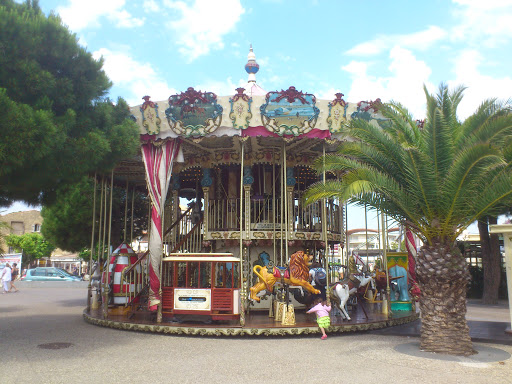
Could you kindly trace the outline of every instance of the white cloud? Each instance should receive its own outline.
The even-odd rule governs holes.
[[[327,100],[333,100],[336,98],[335,94],[340,92],[343,93],[338,89],[333,88],[331,87],[332,88],[314,90],[313,94],[318,98],[316,99]],[[343,96],[343,100],[348,101],[345,96]]]
[[[449,40],[456,43],[462,42],[475,47],[483,46],[490,47],[496,47],[512,38],[512,0],[491,0],[487,1],[475,0],[452,0],[456,5],[453,11],[456,21],[452,28],[446,29],[433,25],[422,31],[408,34],[380,35],[373,39],[359,44],[348,50],[346,54],[350,55],[373,56],[387,51],[392,47],[398,45],[405,48],[425,50],[442,40]]]
[[[236,88],[247,85],[247,79],[239,79],[238,82],[233,82],[233,79],[229,76],[226,81],[217,81],[213,80],[205,82],[201,84],[197,84],[195,87],[196,90],[200,90],[204,92],[214,92],[217,96],[221,96],[236,95]]]
[[[447,34],[445,30],[437,26],[431,26],[427,29],[419,32],[409,34],[381,35],[372,40],[357,45],[346,52],[346,54],[353,55],[360,55],[369,56],[378,54],[384,52],[397,45],[408,48],[413,48],[421,50],[425,50],[440,40],[445,38]]]
[[[160,8],[156,2],[155,0],[144,0],[143,5],[144,10],[147,12],[157,12],[161,9]]]
[[[277,56],[279,61],[285,62],[296,61],[296,58],[292,56],[281,54],[283,53],[278,53]]]
[[[235,26],[245,11],[239,0],[219,0],[215,1],[207,0],[195,0],[191,6],[183,1],[177,1],[165,0],[163,4],[174,10],[178,11],[181,15],[179,19],[169,22],[167,26],[177,32],[177,42],[180,47],[178,51],[190,61],[207,54],[213,49],[222,49],[224,46],[223,37],[234,29]]]
[[[79,35],[78,38],[78,42],[82,47],[86,47],[88,46],[87,42],[85,38],[85,36],[81,35]]]
[[[483,45],[490,47],[496,47],[512,38],[512,0],[490,0],[486,1],[466,0],[455,0],[453,1],[460,6],[454,12],[456,17],[460,20],[460,24],[454,26],[451,36],[453,40],[458,42],[464,41],[476,47]]]
[[[94,58],[99,59],[102,55],[104,59],[103,68],[114,84],[127,90],[127,94],[122,95],[130,105],[137,105],[142,103],[142,96],[149,95],[153,101],[165,100],[172,94],[178,93],[177,91],[169,86],[166,81],[159,77],[153,68],[150,63],[140,63],[133,59],[128,53],[122,52],[114,52],[102,47],[101,49],[93,53]]]
[[[353,61],[341,68],[349,73],[352,79],[352,83],[350,89],[346,94],[345,99],[350,102],[357,102],[363,100],[374,100],[379,97],[384,101],[388,101],[393,100],[402,103],[412,114],[416,118],[423,119],[425,112],[425,97],[423,91],[423,84],[426,84],[429,89],[433,87],[428,81],[431,71],[430,67],[423,61],[419,60],[408,50],[398,46],[391,49],[389,57],[391,61],[388,68],[391,73],[390,76],[379,77],[370,75],[368,72],[372,66],[372,62],[365,62]]]
[[[455,64],[455,69],[456,77],[453,81],[449,81],[448,86],[453,87],[463,85],[467,87],[462,101],[459,106],[458,110],[460,119],[464,119],[471,115],[485,99],[496,98],[503,100],[508,100],[512,95],[512,78],[508,76],[497,78],[482,74],[479,69],[480,64],[486,60],[477,50],[464,50],[457,58]]]
[[[68,6],[59,6],[57,10],[63,21],[73,31],[79,31],[87,27],[93,26],[96,27],[100,25],[100,18],[105,17],[116,26],[125,28],[142,26],[144,23],[144,19],[135,18],[129,12],[124,9],[126,0],[90,0],[86,1],[80,0],[69,0]]]

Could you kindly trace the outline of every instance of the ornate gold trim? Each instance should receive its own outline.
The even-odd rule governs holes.
[[[85,309],[83,315],[85,321],[91,324],[116,329],[157,333],[183,335],[208,336],[240,336],[244,335],[251,336],[289,336],[313,334],[320,333],[318,326],[310,327],[295,327],[269,328],[231,327],[202,328],[202,327],[179,326],[155,324],[143,324],[124,322],[97,318],[90,316]],[[415,313],[408,316],[398,318],[367,323],[339,325],[331,325],[328,330],[329,333],[340,333],[362,331],[374,330],[407,323],[414,321],[419,317],[419,314]]]

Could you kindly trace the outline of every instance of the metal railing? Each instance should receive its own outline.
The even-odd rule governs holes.
[[[201,217],[201,220],[195,224],[187,234],[181,237],[180,241],[175,243],[173,248],[170,248],[170,253],[195,253],[200,252],[202,248],[203,230],[203,220]]]
[[[322,232],[322,202],[318,201],[308,206],[303,206],[300,200],[295,200],[294,209],[294,230],[308,232]],[[327,231],[333,233],[342,233],[342,221],[340,209],[340,206],[331,201],[326,201],[326,209]]]
[[[210,199],[208,205],[208,229],[210,232],[217,231],[234,231],[240,229],[240,199]],[[272,230],[275,222],[275,229],[280,231],[281,221],[281,199],[277,198],[274,204],[271,198],[261,198],[251,199],[250,205],[251,229],[259,229]],[[295,199],[292,219],[294,230],[308,232],[322,232],[322,202],[320,201],[304,207],[299,199]],[[331,201],[326,201],[326,209],[327,231],[333,233],[343,233],[341,210],[343,209],[338,204]],[[247,214],[244,210],[243,215]]]
[[[271,198],[267,197],[268,198],[261,198],[251,199],[251,221],[252,229],[268,230],[272,230],[275,224],[276,231],[281,228],[281,198],[276,198],[274,205]]]
[[[209,199],[208,210],[208,225],[209,231],[214,231],[239,230],[240,226],[240,198],[230,198],[228,199],[222,199],[218,200],[214,199]]]
[[[130,288],[125,291],[126,301],[126,305],[130,304],[136,297],[138,297],[143,290],[149,283],[149,249],[133,264],[129,267],[123,270],[121,276],[121,287],[127,286]]]

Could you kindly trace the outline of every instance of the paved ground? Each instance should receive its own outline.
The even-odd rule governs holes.
[[[114,330],[91,325],[82,320],[82,312],[86,302],[86,283],[59,283],[45,284],[20,284],[20,293],[0,295],[0,348],[2,355],[0,366],[0,383],[245,383],[391,383],[395,384],[406,383],[512,383],[512,345],[475,343],[475,347],[480,353],[471,358],[452,357],[426,353],[419,350],[417,337],[398,336],[373,333],[348,334],[329,337],[325,342],[316,337],[282,338],[207,338],[158,335]],[[493,319],[508,321],[504,305],[487,309],[472,303],[469,307],[468,318]],[[58,345],[69,347],[61,349],[43,349],[44,344]]]

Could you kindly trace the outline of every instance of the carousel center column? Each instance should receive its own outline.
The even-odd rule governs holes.
[[[242,181],[243,185],[243,204],[245,216],[241,216],[240,221],[242,227],[242,218],[243,220],[243,228],[241,241],[244,245],[242,250],[243,254],[240,255],[245,276],[243,277],[242,284],[241,301],[242,299],[244,311],[241,311],[241,316],[240,321],[242,326],[245,325],[245,310],[249,309],[247,302],[248,275],[250,272],[250,263],[248,251],[248,248],[251,242],[251,189],[254,182],[254,178],[252,175],[252,166],[248,165],[248,166],[243,165],[243,177]]]

